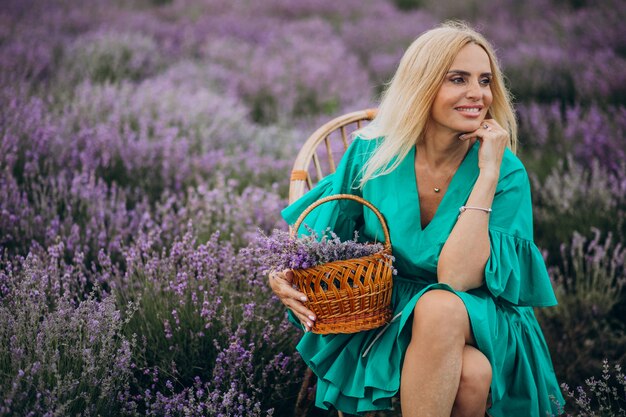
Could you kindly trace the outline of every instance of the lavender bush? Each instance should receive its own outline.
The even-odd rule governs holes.
[[[549,345],[553,350],[553,360],[561,379],[572,384],[581,384],[588,375],[599,375],[602,369],[602,357],[619,364],[626,360],[626,323],[623,319],[624,290],[626,283],[626,250],[621,242],[614,242],[612,234],[603,235],[595,229],[593,239],[588,239],[575,232],[569,244],[563,244],[561,251],[562,265],[549,268],[550,274],[555,283],[559,305],[553,308],[536,310]]]
[[[77,82],[88,79],[98,83],[119,81],[126,78],[137,80],[153,74],[158,70],[161,60],[157,46],[153,40],[145,35],[133,33],[102,32],[88,33],[79,37],[68,48],[58,73],[70,82]]]
[[[565,413],[566,417],[609,416],[626,416],[626,378],[619,363],[613,366],[614,375],[610,368],[608,360],[604,360],[602,372],[601,376],[597,379],[593,376],[585,380],[585,385],[577,387],[575,391],[570,388],[566,383],[561,385],[567,401],[571,402],[573,406],[567,407],[561,407],[561,411],[570,410],[574,408],[578,410],[573,414]]]
[[[331,26],[326,22],[316,19],[308,21],[295,22],[272,29],[263,41],[256,44],[242,44],[237,40],[229,38],[208,43],[204,49],[204,54],[209,60],[234,67],[238,76],[229,75],[227,81],[251,109],[252,120],[263,123],[289,122],[291,118],[304,114],[335,114],[349,106],[353,106],[369,94],[370,86],[366,73],[358,63],[357,59],[334,34]]]
[[[535,174],[531,175],[533,185],[534,213],[537,232],[536,237],[538,244],[549,251],[551,263],[558,262],[561,242],[568,241],[573,232],[587,234],[592,227],[605,233],[612,232],[619,242],[626,242],[626,172],[624,168],[616,174],[612,174],[596,161],[592,162],[591,169],[586,169],[571,158],[561,161],[558,165],[544,181],[539,180]]]
[[[209,182],[217,174],[238,179],[242,187],[249,184],[264,185],[282,181],[283,189],[288,180],[278,174],[277,169],[288,169],[287,155],[293,153],[295,131],[274,126],[261,127],[246,121],[246,111],[240,101],[228,96],[222,96],[207,86],[199,86],[210,81],[195,65],[180,65],[172,70],[137,85],[122,83],[118,86],[95,86],[89,83],[77,87],[73,101],[62,107],[63,132],[84,142],[83,137],[97,136],[100,140],[83,144],[84,150],[71,162],[79,166],[91,162],[90,169],[100,170],[106,179],[130,186],[138,186],[157,198],[164,189],[183,190],[186,186]],[[157,163],[161,169],[148,175],[146,171]]]
[[[125,322],[112,297],[98,302],[93,293],[80,302],[72,298],[76,290],[72,283],[83,278],[80,268],[65,264],[56,248],[49,248],[47,253],[31,254],[26,258],[3,259],[0,275],[0,363],[2,367],[0,374],[0,416],[17,415],[117,415],[126,408],[130,397],[130,385],[133,369],[132,350],[135,344],[134,337],[126,338],[122,332]],[[132,310],[128,310],[128,316],[132,317]]]
[[[429,13],[423,10],[416,10],[409,12],[402,12],[389,3],[379,2],[374,9],[373,5],[370,13],[366,13],[361,19],[344,22],[341,28],[341,35],[348,47],[357,54],[363,66],[369,72],[370,78],[380,87],[376,90],[381,92],[383,84],[390,80],[406,47],[421,33],[436,25],[437,20]]]
[[[188,204],[185,209],[187,218],[195,222],[194,230],[200,241],[206,241],[214,232],[218,232],[236,248],[242,248],[248,246],[253,241],[259,228],[267,233],[280,226],[285,227],[280,216],[280,210],[286,205],[285,200],[277,194],[265,189],[250,186],[245,188],[240,195],[237,191],[238,183],[233,180],[212,189],[201,186],[189,192]]]
[[[197,245],[191,231],[173,244],[167,253],[162,253],[158,246],[158,232],[153,231],[147,235],[138,236],[137,247],[125,252],[127,271],[116,285],[116,292],[120,304],[133,303],[138,307],[125,331],[139,336],[136,354],[140,371],[137,398],[141,398],[147,415],[187,415],[183,412],[189,408],[194,416],[199,414],[243,416],[252,415],[272,415],[272,410],[287,411],[290,404],[284,404],[283,399],[295,395],[303,365],[294,350],[295,330],[283,320],[284,311],[275,308],[276,300],[266,284],[266,278],[258,261],[251,251],[236,252],[228,241],[221,241],[218,232],[205,244]]]
[[[568,103],[575,102],[575,83],[574,78],[576,74],[562,64],[568,51],[564,50],[558,45],[539,45],[521,43],[507,50],[505,57],[505,70],[511,82],[516,97],[530,97],[541,102],[549,102],[555,100],[561,100]]]
[[[623,135],[626,131],[626,109],[622,106],[610,106],[603,108],[597,105],[585,106],[580,105],[563,107],[557,103],[547,104],[530,103],[518,106],[518,112],[520,123],[520,154],[530,169],[543,179],[567,154],[572,154],[577,163],[589,169],[597,159],[601,167],[618,176],[623,175],[619,171],[622,167],[622,161],[626,156],[626,142]]]
[[[233,114],[217,112],[219,100],[207,92],[208,100],[192,100],[197,109],[209,103],[198,116],[177,117],[169,109],[180,108],[187,88],[178,92],[174,87],[151,89],[139,93],[132,87],[94,87],[80,86],[74,103],[62,109],[60,118],[40,99],[17,96],[5,97],[2,113],[2,153],[0,165],[6,174],[1,177],[3,198],[0,204],[5,213],[0,220],[3,232],[0,243],[25,255],[33,240],[44,246],[52,244],[57,236],[71,236],[74,243],[65,245],[87,244],[90,249],[80,248],[92,259],[101,247],[118,252],[121,243],[130,239],[134,231],[153,223],[186,224],[189,212],[200,215],[197,196],[192,200],[196,184],[205,184],[217,192],[227,187],[228,196],[209,208],[214,212],[227,210],[222,204],[226,198],[240,201],[239,209],[249,208],[254,217],[240,216],[236,221],[245,224],[240,229],[255,230],[257,225],[250,222],[263,216],[278,216],[272,210],[260,211],[258,205],[242,204],[241,193],[258,202],[265,200],[277,208],[283,203],[270,192],[284,192],[287,180],[279,171],[288,169],[285,154],[291,147],[286,144],[293,134],[278,128],[256,128],[250,124],[236,122]],[[174,98],[171,107],[145,98],[152,94],[163,96],[164,89]],[[269,191],[267,199],[259,186],[245,191],[250,184],[257,184]],[[131,105],[131,96],[138,98],[140,106]],[[193,138],[179,132],[183,129],[194,133]],[[153,122],[150,114],[159,114],[159,122]],[[223,176],[239,179],[229,181],[227,186]],[[263,224],[274,225],[272,221],[261,220]],[[199,218],[201,224],[211,219]],[[234,231],[242,239],[246,239],[238,231]]]

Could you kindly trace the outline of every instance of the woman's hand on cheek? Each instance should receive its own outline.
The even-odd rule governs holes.
[[[509,133],[504,129],[493,119],[485,119],[477,130],[463,134],[458,138],[461,140],[470,140],[470,147],[476,140],[480,141],[479,156],[479,160],[478,164],[481,172],[490,172],[499,175],[500,166],[502,161],[503,153],[509,142]]]

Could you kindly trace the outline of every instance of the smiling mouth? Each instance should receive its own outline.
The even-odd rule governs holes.
[[[466,112],[475,113],[479,113],[482,109],[483,108],[473,107],[458,107],[454,109],[456,110]]]

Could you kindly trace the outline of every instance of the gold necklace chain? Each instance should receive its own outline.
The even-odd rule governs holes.
[[[453,170],[448,176],[445,182],[446,185],[448,185],[453,175],[454,171]],[[433,191],[436,193],[439,193],[441,190],[441,188],[439,187],[433,187]]]
[[[451,180],[454,174],[458,169],[463,160],[462,158],[461,161],[454,170],[449,173],[443,185],[449,185],[449,183]],[[433,187],[433,191],[436,193],[442,192],[441,191],[442,187]],[[467,155],[467,151],[466,153],[463,157],[463,158]],[[469,148],[468,151],[469,153]]]

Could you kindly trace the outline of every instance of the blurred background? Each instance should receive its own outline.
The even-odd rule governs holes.
[[[346,112],[374,106],[406,47],[421,33],[448,19],[464,19],[493,42],[514,96],[520,127],[519,155],[530,173],[533,192],[536,242],[543,252],[560,302],[559,306],[537,311],[572,415],[625,415],[626,381],[619,365],[626,363],[626,269],[626,4],[619,0],[502,0],[493,2],[440,0],[2,0],[0,10],[0,415],[131,415],[292,416],[305,367],[294,349],[299,333],[284,319],[284,311],[267,288],[265,274],[254,253],[256,232],[286,227],[278,215],[286,203],[289,172],[298,148],[319,124]],[[335,415],[305,405],[305,415]],[[400,416],[398,409],[379,415]]]

